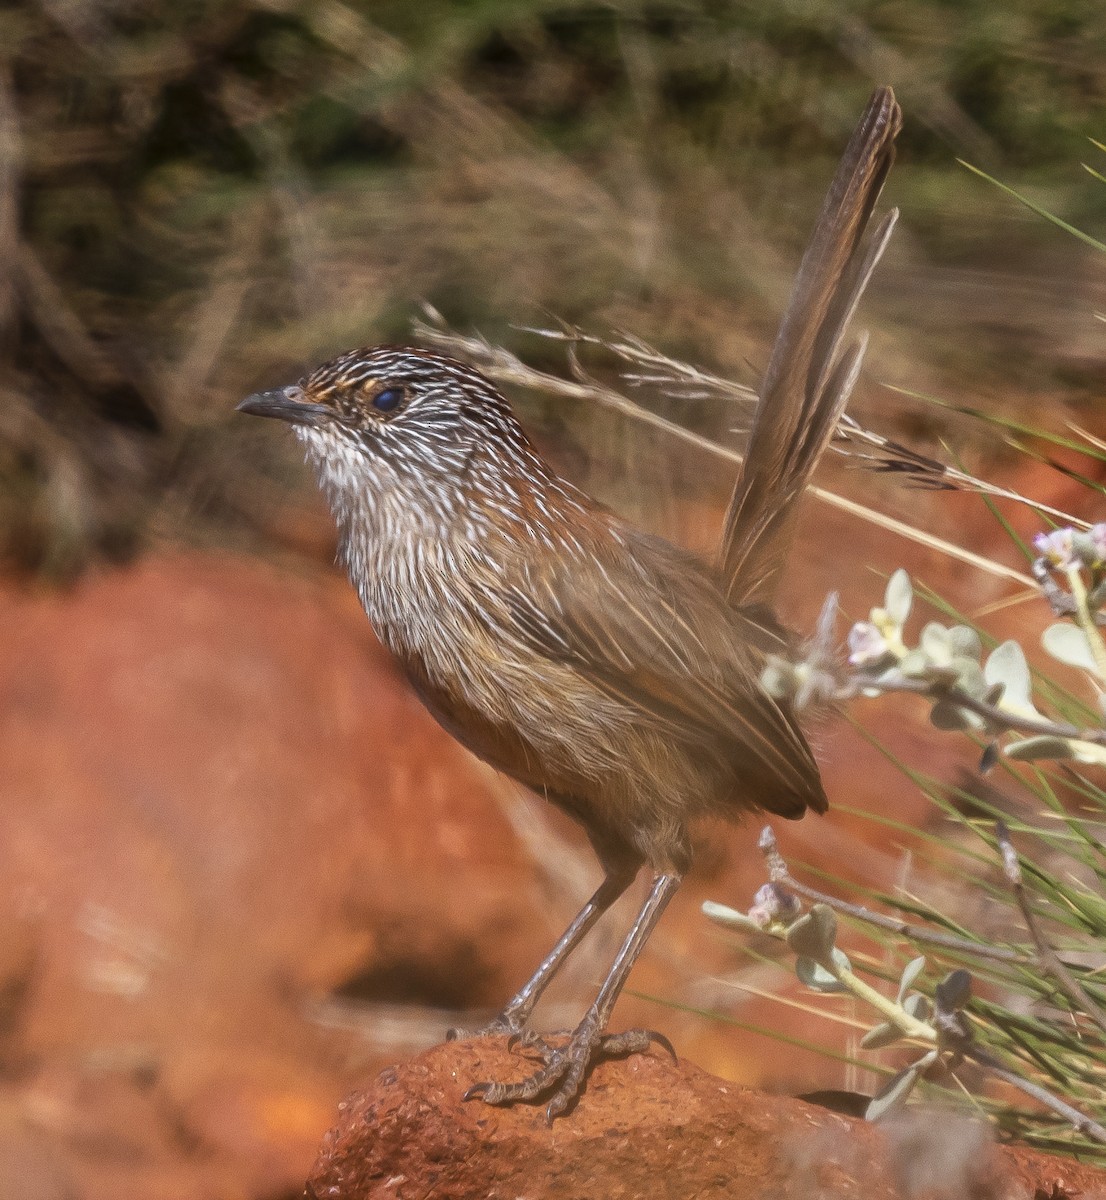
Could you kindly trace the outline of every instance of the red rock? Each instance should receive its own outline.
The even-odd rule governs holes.
[[[439,1039],[453,1007],[497,1008],[526,977],[598,876],[578,833],[537,801],[533,851],[505,815],[526,815],[513,787],[473,760],[431,721],[378,646],[347,585],[335,572],[298,573],[223,555],[178,554],[87,577],[68,593],[0,590],[0,991],[5,999],[0,1048],[10,1102],[55,1130],[77,1197],[122,1194],[200,1196],[216,1175],[233,1193],[276,1193],[302,1180],[336,1097],[366,1070]],[[697,906],[706,897],[744,906],[763,877],[752,821],[741,830],[722,825],[702,835],[699,865],[663,921],[631,980],[631,989],[692,1006],[732,1003],[743,1021],[838,1046],[839,1027],[773,1001],[716,989],[709,980],[735,962],[731,939],[704,923]],[[771,1080],[799,1091],[841,1085],[837,1064],[722,1025],[627,994],[613,1026],[656,1025],[695,1061],[742,1082]],[[839,721],[814,734],[832,796],[920,823],[928,805]],[[896,877],[902,853],[859,819],[839,814],[778,829],[788,855],[881,885]],[[538,1024],[565,1025],[580,1013],[629,919],[632,898],[582,948]],[[904,757],[950,779],[958,768],[959,739],[925,730],[920,704],[880,729]],[[821,524],[799,547],[809,567],[839,569],[844,532]],[[323,1004],[335,991],[378,1006],[349,1015]],[[787,986],[788,971],[757,968],[755,982],[772,992]],[[855,606],[880,588],[866,575],[853,581]],[[828,581],[797,597],[814,612]],[[900,561],[882,543],[864,554]]]
[[[350,1069],[387,1054],[357,1031],[318,1016],[318,1003],[344,984],[374,1000],[493,1008],[518,985],[518,960],[536,960],[552,938],[532,864],[501,813],[494,779],[431,721],[378,646],[346,585],[333,574],[310,579],[222,556],[183,555],[85,579],[69,594],[0,591],[0,796],[0,989],[7,1005],[0,1040],[4,1063],[22,1070],[19,1102],[30,1112],[49,1112],[84,1196],[129,1178],[124,1194],[150,1194],[148,1166],[203,1160],[208,1178],[225,1169],[235,1194],[277,1193],[301,1181]],[[409,1049],[439,1039],[448,1020],[441,1013],[415,1030]],[[181,1196],[207,1194],[186,1181]]]
[[[370,1087],[345,1101],[338,1124],[327,1136],[306,1188],[308,1200],[532,1200],[786,1200],[838,1200],[1077,1200],[1106,1197],[1106,1172],[1023,1150],[1013,1151],[991,1145],[985,1126],[947,1114],[908,1114],[887,1130],[795,1100],[745,1089],[653,1052],[596,1066],[584,1096],[572,1113],[546,1128],[541,1107],[496,1108],[460,1099],[466,1087],[482,1079],[520,1077],[527,1061],[508,1051],[502,1038],[440,1046],[381,1074]]]

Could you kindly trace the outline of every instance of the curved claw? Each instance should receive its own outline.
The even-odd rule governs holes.
[[[544,1117],[546,1127],[551,1126],[556,1117],[565,1113],[575,1106],[582,1088],[586,1064],[577,1065],[573,1063],[569,1067],[556,1091],[546,1106]]]
[[[649,1030],[648,1032],[650,1036],[650,1041],[658,1045],[668,1053],[674,1063],[678,1063],[678,1056],[671,1041],[664,1035],[657,1031]]]
[[[605,1035],[598,1048],[604,1056],[619,1057],[642,1052],[654,1043],[667,1052],[675,1063],[678,1057],[671,1041],[663,1034],[655,1030],[638,1028],[611,1035]]]

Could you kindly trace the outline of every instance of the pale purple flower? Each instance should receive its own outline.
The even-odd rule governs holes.
[[[777,884],[766,883],[759,889],[747,914],[748,918],[763,930],[775,924],[788,923],[799,915],[802,906],[798,898]]]
[[[1074,530],[1069,527],[1063,527],[1048,533],[1040,533],[1033,538],[1034,546],[1040,556],[1053,567],[1066,570],[1078,567],[1080,563],[1075,553],[1074,540]]]
[[[862,621],[855,623],[848,634],[849,662],[851,666],[861,667],[871,665],[880,661],[886,656],[888,649],[884,635],[874,623]]]

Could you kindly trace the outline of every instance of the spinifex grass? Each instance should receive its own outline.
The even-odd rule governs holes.
[[[1100,525],[1102,484],[1066,463],[1053,465],[1086,488],[1088,521],[1067,524],[1037,536],[1032,567],[1044,600],[1065,620],[1045,631],[1044,646],[1059,663],[1030,672],[1020,646],[996,642],[935,593],[927,593],[931,609],[956,622],[951,628],[929,624],[911,649],[904,629],[911,608],[910,589],[902,573],[891,579],[884,604],[850,634],[850,665],[868,674],[868,695],[906,689],[931,700],[933,724],[971,736],[983,752],[982,767],[1002,770],[1001,790],[944,787],[879,746],[911,785],[920,787],[941,815],[928,830],[894,826],[923,880],[913,895],[902,889],[871,895],[880,910],[926,926],[894,930],[825,896],[882,946],[892,964],[919,950],[926,956],[905,964],[896,1002],[874,995],[871,1002],[891,1019],[864,1039],[872,1049],[901,1040],[912,1016],[934,1016],[935,1047],[905,1067],[869,1106],[874,1118],[905,1101],[923,1071],[942,1065],[953,1079],[962,1062],[974,1062],[1006,1085],[988,1104],[1001,1127],[1039,1145],[1106,1158],[1106,903],[1101,892],[1106,873],[1106,790],[1102,785],[1106,651],[1100,627],[1106,590],[1106,526]],[[767,848],[771,884],[745,919],[811,949],[811,928],[823,926],[819,976],[807,966],[805,982],[828,991],[850,982],[850,969],[836,962],[831,909],[822,902],[800,919],[785,889],[791,878],[771,841]],[[967,884],[987,901],[986,924],[950,920],[926,894],[925,878]],[[1018,434],[1017,448],[1042,462],[1051,460],[1027,446],[1025,439],[1082,451],[1091,465],[1101,458],[1101,441],[1079,430],[1073,439],[1000,418],[985,418]],[[923,960],[931,972],[953,969],[940,984],[918,992]],[[984,486],[979,488],[993,514],[1020,549],[1025,550]],[[821,886],[836,896],[850,889],[832,876]],[[1010,1087],[1021,1088],[1036,1104],[1011,1103]],[[853,809],[852,817],[893,826],[886,818]],[[990,652],[980,671],[979,654],[985,645]],[[955,948],[946,945],[950,931],[961,941]],[[887,981],[886,967],[868,973]],[[949,1087],[947,1080],[931,1080],[930,1087]]]
[[[923,1049],[868,1106],[873,1119],[904,1103],[924,1075],[932,1087],[949,1087],[965,1063],[1006,1086],[991,1095],[996,1121],[1029,1141],[1106,1156],[1106,904],[1101,895],[1106,796],[1097,775],[1105,762],[1101,713],[1069,691],[1073,684],[1099,699],[1106,690],[1099,617],[1106,576],[1106,527],[1097,524],[1084,534],[1062,529],[1037,538],[1036,577],[1061,580],[1049,597],[1071,620],[1048,629],[1044,646],[1078,675],[1045,669],[1033,680],[1021,648],[1011,641],[992,648],[980,665],[986,634],[962,619],[951,627],[929,622],[915,640],[906,630],[912,604],[910,585],[901,571],[891,578],[884,603],[850,633],[852,681],[840,694],[910,692],[931,702],[933,724],[975,738],[985,768],[1002,769],[1002,791],[942,786],[873,741],[942,814],[929,829],[896,829],[922,873],[914,895],[896,889],[875,897],[879,912],[909,918],[909,929],[835,899],[850,888],[833,877],[816,892],[796,881],[769,839],[766,843],[769,880],[747,915],[715,910],[708,914],[731,924],[745,924],[786,938],[798,955],[799,979],[818,991],[848,990],[880,1011],[885,1019],[861,1043],[874,1050],[909,1038]],[[892,962],[922,952],[906,966],[895,1001],[863,985],[834,944],[833,908],[858,921],[867,936],[883,943]],[[986,923],[952,919],[927,898],[926,878],[959,883],[963,899],[987,899]],[[808,915],[800,915],[793,892],[817,902]],[[1034,1104],[1010,1103],[1010,1088],[1020,1089]],[[950,616],[952,608],[932,596],[934,609]],[[854,811],[852,816],[887,823],[885,819]],[[933,970],[950,972],[935,984]]]

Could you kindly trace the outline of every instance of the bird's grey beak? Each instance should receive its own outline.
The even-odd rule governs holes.
[[[334,417],[334,411],[326,406],[309,402],[305,398],[303,389],[297,386],[288,387],[252,394],[237,405],[237,411],[253,415],[276,418],[295,424],[316,427]]]

